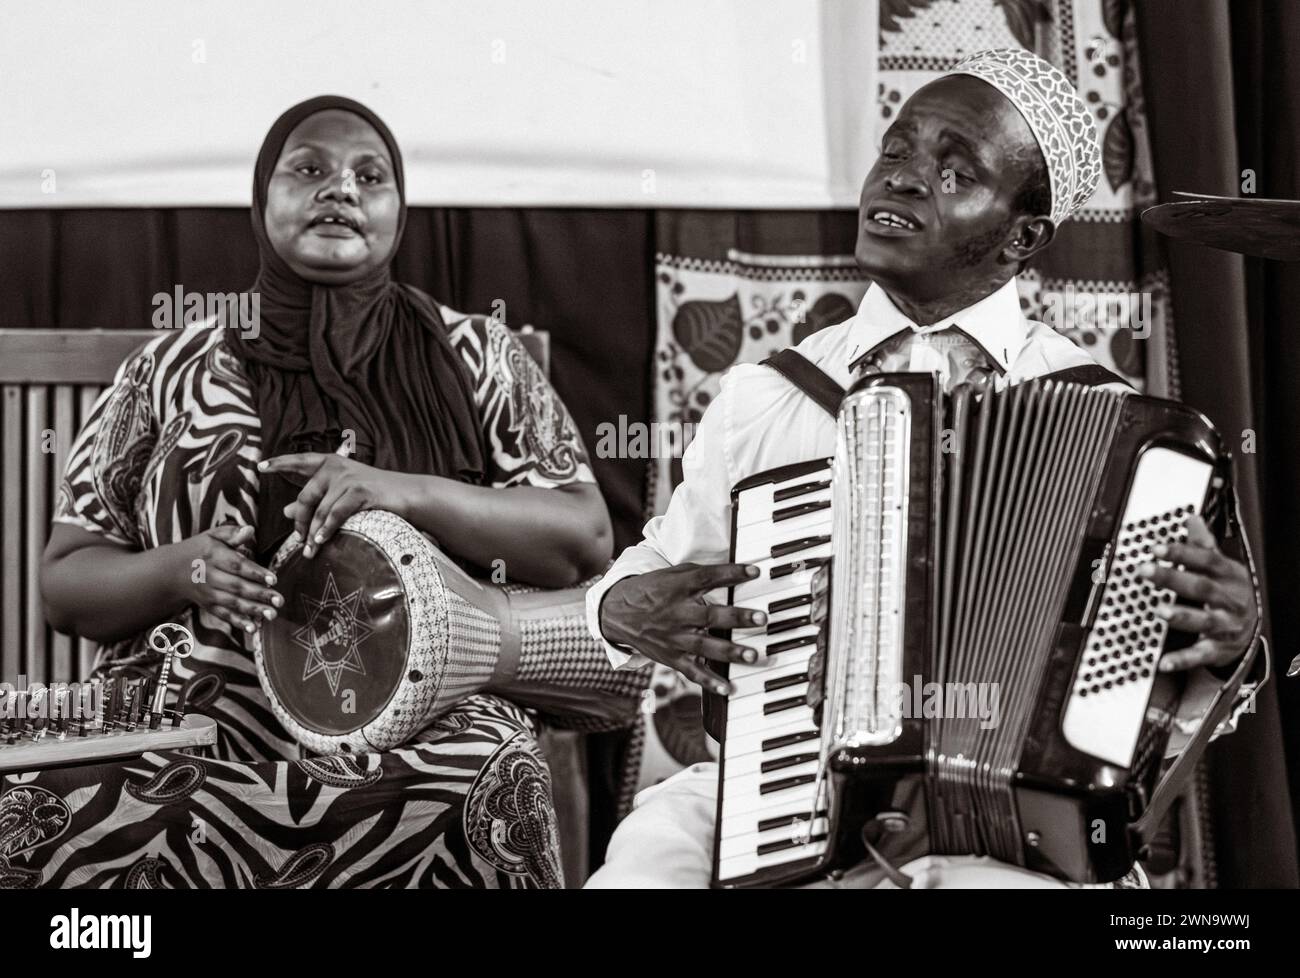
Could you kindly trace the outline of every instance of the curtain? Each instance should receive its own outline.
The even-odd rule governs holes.
[[[1295,380],[1300,363],[1297,311],[1300,294],[1293,268],[1170,239],[1161,244],[1168,258],[1182,399],[1209,415],[1234,450],[1238,487],[1249,535],[1262,570],[1275,677],[1258,698],[1255,716],[1245,718],[1235,734],[1214,744],[1208,753],[1213,821],[1222,886],[1297,886],[1296,844],[1291,795],[1300,784],[1300,691],[1284,674],[1300,638],[1300,621],[1294,596],[1300,577],[1292,552],[1298,529],[1293,487],[1298,483],[1294,433],[1300,429],[1300,397]],[[1289,3],[1224,4],[1208,0],[1153,0],[1136,5],[1156,177],[1162,201],[1178,190],[1235,196],[1243,193],[1243,170],[1253,170],[1261,197],[1300,197],[1300,108],[1289,98],[1300,81],[1300,9]]]

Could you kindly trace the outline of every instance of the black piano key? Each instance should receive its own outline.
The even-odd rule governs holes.
[[[779,522],[831,508],[831,500],[824,500],[797,504],[772,511],[772,522]]]
[[[774,559],[804,550],[812,549],[818,546],[829,543],[831,539],[829,534],[815,535],[773,545],[770,551],[771,558]]]
[[[810,594],[803,594],[781,599],[768,604],[767,610],[769,614],[787,611],[805,605],[809,605],[813,602]]]
[[[764,715],[768,716],[806,705],[806,698],[802,695],[768,703],[764,704]]]
[[[760,820],[757,824],[756,831],[760,833],[784,826],[791,826],[798,822],[807,822],[809,818],[809,813],[806,808],[802,810],[788,815],[770,817]],[[827,816],[827,810],[820,809],[815,813],[815,818],[823,818]]]
[[[814,727],[810,729],[765,740],[761,744],[761,751],[764,752],[819,738],[819,733]]]
[[[802,483],[774,491],[773,496],[774,502],[781,502],[789,499],[830,488],[832,483],[829,478],[824,480]]]
[[[809,677],[807,673],[803,672],[769,680],[764,683],[764,692],[774,692],[781,689],[807,682]]]
[[[810,616],[799,616],[777,622],[770,623],[766,630],[766,634],[770,635],[788,631],[811,624]]]
[[[828,562],[826,557],[813,557],[773,566],[769,573],[769,578],[774,579],[791,575],[800,570],[817,568]]]
[[[820,754],[816,752],[806,752],[763,761],[760,766],[760,773],[764,774],[809,762],[819,760]]]
[[[812,836],[805,840],[801,839],[797,841],[793,839],[787,839],[765,843],[758,846],[757,855],[761,856],[800,846],[827,840],[827,833],[823,832]]]
[[[760,788],[760,794],[764,795],[791,788],[815,783],[817,774],[806,774],[776,780],[762,784]]]
[[[814,634],[791,639],[769,645],[766,650],[766,655],[770,657],[781,653],[802,647],[816,645],[817,636]]]

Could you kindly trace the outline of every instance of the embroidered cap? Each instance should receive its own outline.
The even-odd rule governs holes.
[[[997,49],[974,53],[960,61],[949,73],[971,75],[987,82],[1009,99],[1029,124],[1047,164],[1052,201],[1051,218],[1058,225],[1081,207],[1095,191],[1101,175],[1101,158],[1096,128],[1091,113],[1065,75],[1050,63],[1024,49]]]

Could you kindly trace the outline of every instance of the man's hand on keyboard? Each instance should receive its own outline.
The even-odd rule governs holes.
[[[730,691],[728,684],[699,661],[705,659],[721,662],[755,662],[755,651],[709,634],[709,630],[762,626],[766,620],[764,613],[704,601],[708,592],[754,579],[759,571],[750,564],[726,564],[710,566],[688,563],[625,578],[608,590],[601,603],[600,624],[603,635],[612,644],[629,646],[650,658],[676,670],[708,690],[726,696]]]

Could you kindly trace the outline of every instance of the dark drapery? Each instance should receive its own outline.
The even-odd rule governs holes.
[[[1214,745],[1209,754],[1215,832],[1222,886],[1297,886],[1296,835],[1291,799],[1300,791],[1300,683],[1285,678],[1285,669],[1300,644],[1300,608],[1295,598],[1300,575],[1294,551],[1300,525],[1294,502],[1300,466],[1295,447],[1300,426],[1300,268],[1170,240],[1167,247],[1183,400],[1209,414],[1234,450],[1242,505],[1263,573],[1275,678],[1259,698],[1256,715],[1245,718],[1237,734]],[[1243,170],[1254,171],[1257,196],[1300,198],[1300,36],[1300,6],[1288,2],[1227,4],[1218,0],[1151,0],[1136,5],[1144,63],[1144,81],[1157,184],[1163,202],[1176,190],[1237,196],[1243,193]]]
[[[551,380],[574,415],[589,451],[595,453],[595,425],[626,415],[629,423],[649,421],[649,364],[653,316],[648,270],[652,263],[652,212],[631,210],[542,210],[413,208],[394,268],[396,279],[416,286],[461,312],[503,315],[510,326],[531,324],[552,334]],[[0,327],[148,329],[154,293],[171,293],[179,284],[188,292],[225,292],[250,287],[258,266],[246,209],[96,209],[0,212]],[[645,465],[637,459],[592,459],[612,515],[618,550],[641,538]]]

